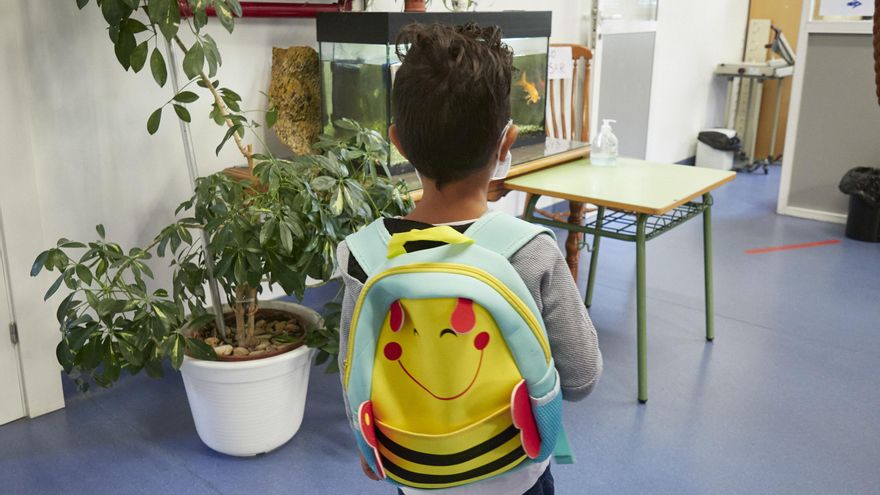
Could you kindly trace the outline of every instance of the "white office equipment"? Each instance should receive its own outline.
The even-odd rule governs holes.
[[[750,172],[762,167],[765,173],[769,164],[779,159],[776,153],[776,140],[782,93],[782,80],[793,75],[795,56],[780,29],[770,26],[775,36],[770,44],[764,45],[764,51],[768,48],[780,57],[769,61],[754,61],[758,51],[752,35],[756,33],[760,37],[760,23],[750,27],[750,37],[747,50],[752,55],[747,55],[746,62],[726,63],[719,64],[715,71],[716,75],[728,78],[728,90],[725,111],[724,126],[734,128],[743,139],[743,149],[742,154],[745,159],[743,169]],[[772,133],[768,157],[757,161],[754,157],[761,96],[764,82],[768,80],[776,80],[776,88]],[[735,90],[739,82],[740,92]]]

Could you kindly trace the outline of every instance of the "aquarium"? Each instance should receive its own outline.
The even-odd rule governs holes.
[[[391,123],[391,88],[399,61],[394,44],[401,27],[413,22],[457,25],[474,22],[483,26],[494,25],[501,27],[505,42],[514,52],[514,72],[511,83],[511,104],[512,118],[520,131],[514,152],[514,163],[528,161],[545,153],[545,134],[547,58],[551,25],[551,12],[508,12],[420,13],[368,12],[364,13],[322,13],[317,16],[317,37],[319,44],[322,72],[322,115],[324,132],[333,136],[350,132],[334,124],[341,118],[350,118],[378,132],[387,139],[387,130]],[[402,177],[416,187],[417,181],[412,168],[393,146],[389,145],[389,168],[394,175]]]

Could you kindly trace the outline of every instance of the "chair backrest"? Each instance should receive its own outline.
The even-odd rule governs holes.
[[[574,44],[552,44],[551,47],[572,47],[573,71],[570,78],[548,80],[546,114],[546,135],[554,138],[589,142],[589,99],[591,50],[585,46]]]

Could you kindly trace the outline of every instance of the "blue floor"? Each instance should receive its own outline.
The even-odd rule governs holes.
[[[701,223],[695,220],[648,244],[648,316],[650,401],[640,406],[636,400],[634,245],[604,240],[592,312],[605,360],[605,374],[594,394],[581,403],[567,405],[565,420],[578,463],[553,467],[559,494],[880,493],[880,246],[844,239],[841,226],[775,215],[778,167],[768,175],[742,175],[716,193],[715,215],[716,343],[704,341]],[[32,420],[22,420],[0,427],[0,494],[167,494],[392,494],[393,489],[363,477],[342,410],[338,377],[315,369],[312,374],[304,423],[296,438],[275,452],[252,459],[231,458],[210,451],[196,435],[179,375],[173,373],[158,382],[144,377],[127,378],[114,388],[83,395],[69,393],[67,409]],[[841,238],[839,245],[748,256],[746,249]]]

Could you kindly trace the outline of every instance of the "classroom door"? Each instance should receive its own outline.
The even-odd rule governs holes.
[[[9,331],[12,321],[11,301],[9,297],[9,287],[6,272],[7,265],[2,228],[2,223],[0,223],[0,425],[7,423],[25,416],[17,346],[14,342]]]
[[[614,131],[620,142],[619,152],[621,156],[644,159],[646,154],[649,110],[652,79],[658,0],[593,0],[592,16],[593,22],[592,45],[594,54],[591,111],[591,133],[594,137],[599,131],[602,118],[616,120]]]

